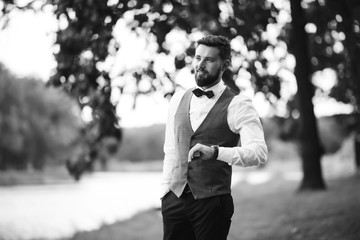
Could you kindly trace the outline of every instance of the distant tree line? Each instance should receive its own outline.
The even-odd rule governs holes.
[[[65,159],[72,152],[72,145],[78,140],[80,129],[84,126],[79,117],[80,110],[75,101],[62,91],[53,87],[46,87],[44,83],[38,79],[30,78],[19,78],[14,75],[2,65],[0,63],[0,170],[14,169],[21,170],[31,169],[42,170],[46,164],[55,165],[63,164]]]

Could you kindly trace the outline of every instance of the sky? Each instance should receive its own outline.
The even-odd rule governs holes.
[[[50,77],[56,64],[53,54],[55,48],[53,44],[56,38],[57,22],[50,9],[46,9],[41,13],[35,13],[31,11],[23,12],[14,12],[11,17],[11,21],[6,29],[0,31],[0,62],[4,63],[11,71],[20,76],[35,76],[45,81]],[[163,93],[156,92],[148,96],[141,96],[137,98],[136,109],[133,109],[133,94],[135,87],[132,83],[127,82],[124,95],[114,91],[112,96],[114,101],[118,102],[117,111],[121,119],[120,125],[124,127],[139,127],[166,122],[168,101],[163,98]],[[137,36],[127,28],[124,21],[120,21],[113,32],[120,45],[116,58],[109,67],[113,75],[123,70],[134,68],[144,63],[146,59],[156,52],[156,46],[154,42],[147,42],[144,37]],[[175,29],[169,35],[166,42],[170,49],[170,54],[159,56],[154,67],[158,71],[173,69],[173,57],[186,49],[190,42],[182,32]],[[335,113],[350,113],[352,108],[328,98],[323,94],[319,94],[313,99],[315,115],[319,117],[331,115]],[[238,83],[245,89],[245,94],[252,98],[254,105],[261,117],[267,117],[271,112],[271,107],[262,93],[255,95],[246,72],[239,75]],[[278,110],[280,114],[286,110],[286,99],[296,92],[296,81],[293,74],[289,71],[278,72],[284,79],[282,83],[283,88],[282,93],[285,101],[280,101]],[[313,83],[327,92],[336,81],[336,76],[333,70],[327,69],[314,75]],[[194,86],[195,82],[189,68],[185,68],[176,75],[175,80],[185,88]],[[113,86],[124,84],[125,79],[113,78]],[[91,115],[89,109],[84,109],[83,116],[85,120]],[[291,56],[287,58],[289,66],[294,66],[295,60]],[[232,41],[232,48],[242,48],[238,41]],[[275,53],[269,53],[269,57],[276,54],[281,54],[285,50],[277,49]],[[276,27],[267,29],[271,32],[276,32]],[[274,60],[273,69],[277,67]],[[283,20],[286,21],[286,16],[282,16]],[[190,36],[196,39],[200,36]],[[147,87],[145,82],[143,88]]]
[[[48,79],[53,68],[56,67],[56,63],[52,53],[52,46],[55,39],[56,21],[50,12],[41,14],[35,14],[30,11],[25,11],[27,12],[14,13],[8,26],[6,29],[0,31],[0,61],[4,63],[11,70],[15,73],[20,76],[32,75],[40,77],[42,79]]]

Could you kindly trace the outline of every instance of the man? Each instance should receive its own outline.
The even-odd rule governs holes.
[[[267,149],[264,139],[263,130],[258,115],[249,99],[241,95],[237,95],[227,88],[221,80],[224,72],[229,66],[231,55],[231,48],[228,40],[221,36],[208,36],[198,40],[193,65],[195,72],[195,78],[198,88],[175,94],[170,103],[165,136],[162,184],[162,209],[164,232],[164,240],[225,240],[228,234],[234,207],[230,189],[231,183],[232,165],[247,166],[255,166],[265,163],[267,156]]]

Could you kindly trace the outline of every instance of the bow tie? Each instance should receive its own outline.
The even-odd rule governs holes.
[[[197,97],[199,97],[205,95],[209,98],[209,99],[213,97],[214,95],[213,91],[204,91],[198,88],[197,88],[193,90],[193,94]]]

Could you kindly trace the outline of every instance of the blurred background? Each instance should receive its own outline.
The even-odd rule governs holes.
[[[161,239],[160,190],[165,125],[169,100],[175,92],[195,86],[191,65],[196,40],[208,34],[222,34],[230,40],[232,49],[232,64],[223,79],[228,86],[252,99],[262,121],[269,150],[268,163],[263,167],[234,168],[233,183],[234,201],[246,218],[235,218],[229,239],[360,239],[359,211],[360,125],[359,117],[360,95],[360,2],[353,0],[195,0],[129,0],[1,0],[0,6],[0,239]],[[270,221],[277,215],[279,221]],[[243,201],[250,202],[244,208]]]

